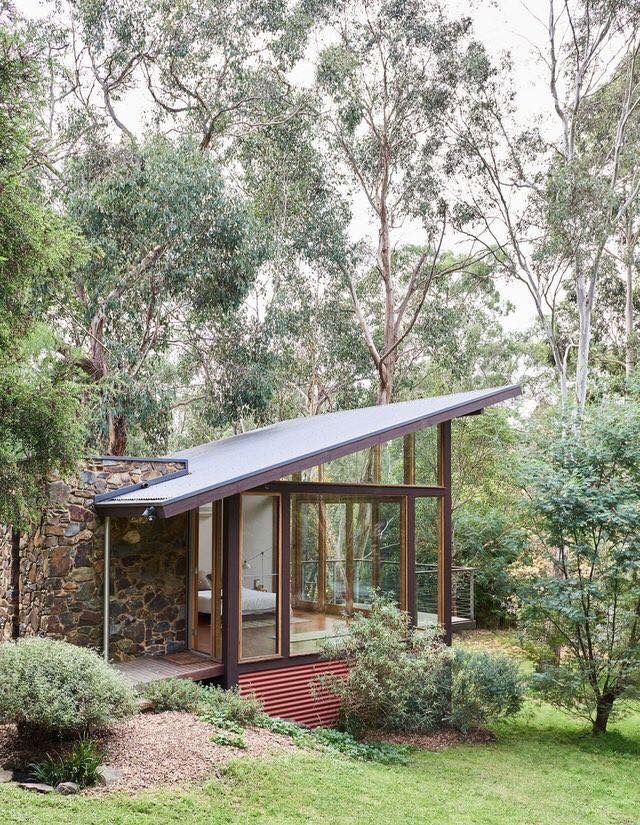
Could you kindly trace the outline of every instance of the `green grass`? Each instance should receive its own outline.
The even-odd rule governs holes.
[[[112,825],[139,823],[321,823],[430,823],[434,825],[481,825],[497,823],[536,825],[575,823],[627,825],[640,822],[640,784],[637,777],[640,760],[640,714],[613,726],[608,736],[596,741],[581,727],[547,708],[529,708],[528,716],[500,727],[498,743],[487,746],[462,746],[436,753],[417,753],[406,767],[359,763],[318,754],[301,753],[284,758],[257,760],[242,759],[232,763],[222,779],[185,790],[146,793],[134,798],[119,796],[88,798],[40,797],[0,785],[0,823],[84,823]]]
[[[114,795],[102,797],[37,796],[0,784],[0,823],[43,825],[130,825],[248,823],[423,823],[430,825],[605,825],[637,825],[640,821],[640,712],[612,726],[607,736],[594,740],[583,723],[573,722],[546,706],[529,705],[521,718],[500,725],[496,744],[460,746],[436,753],[415,752],[405,767],[352,761],[328,754],[300,751],[292,756],[263,759],[239,759],[229,765],[222,778],[188,788],[150,792],[133,797]],[[488,636],[470,644],[510,650],[513,642],[508,634]]]

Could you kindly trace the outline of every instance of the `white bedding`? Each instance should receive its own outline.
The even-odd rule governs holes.
[[[243,587],[242,590],[242,614],[249,614],[274,612],[276,609],[276,602],[277,594],[255,590]],[[198,612],[202,613],[211,614],[211,590],[198,590]]]

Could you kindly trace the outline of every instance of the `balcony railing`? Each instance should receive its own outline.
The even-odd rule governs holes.
[[[452,615],[454,619],[460,619],[470,621],[475,621],[475,607],[474,603],[475,589],[475,568],[455,566],[452,569]],[[418,612],[437,616],[438,610],[438,570],[437,565],[418,565],[416,567],[416,600]]]
[[[474,568],[455,566],[452,569],[452,616],[457,620],[474,621]],[[418,612],[437,617],[438,609],[438,565],[416,564],[416,604]],[[341,559],[327,559],[326,564],[326,599],[332,604],[345,604],[347,589],[345,561]],[[371,602],[373,561],[367,558],[354,558],[353,601],[364,604]],[[305,560],[300,563],[302,575],[302,591],[301,596],[304,601],[318,601],[318,560]],[[379,560],[378,587],[382,592],[395,593],[399,590],[399,562],[392,560]]]

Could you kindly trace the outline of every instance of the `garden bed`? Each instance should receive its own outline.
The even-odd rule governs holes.
[[[496,735],[491,731],[484,729],[472,730],[466,733],[450,728],[443,728],[427,733],[381,731],[383,732],[370,732],[364,739],[373,742],[387,742],[402,745],[406,745],[424,750],[437,751],[457,745],[466,744],[489,744],[496,741]]]
[[[121,776],[107,785],[84,790],[84,794],[97,794],[115,791],[133,792],[164,785],[182,784],[205,779],[230,760],[245,756],[257,757],[278,751],[296,749],[288,738],[263,729],[246,729],[246,750],[216,744],[210,740],[216,732],[216,728],[191,714],[180,712],[167,712],[157,714],[140,714],[129,720],[115,724],[96,739],[105,752],[104,763],[116,769]],[[31,763],[40,759],[48,752],[61,752],[65,747],[55,743],[25,743],[19,740],[14,725],[0,726],[0,765],[26,770]]]

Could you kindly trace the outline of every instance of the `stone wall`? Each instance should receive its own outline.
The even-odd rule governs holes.
[[[93,503],[95,495],[167,474],[182,468],[182,462],[126,461],[108,458],[85,461],[74,479],[52,479],[48,486],[49,503],[39,523],[20,538],[20,564],[19,632],[21,636],[38,635],[48,636],[99,649],[102,645],[102,603],[104,564],[104,520],[98,518]],[[118,548],[114,555],[115,574],[112,578],[112,591],[118,619],[112,628],[114,636],[114,652],[119,658],[178,649],[186,644],[187,518],[141,523],[125,519],[112,520]],[[11,626],[11,605],[7,603],[5,578],[10,577],[10,534],[6,542],[6,527],[0,535],[0,633],[6,638]],[[151,546],[158,548],[157,561],[152,562]],[[154,587],[158,598],[154,603],[149,594]],[[164,551],[168,559],[161,560]]]
[[[12,634],[13,601],[12,596],[11,559],[12,553],[12,532],[10,527],[0,525],[0,641],[11,638]]]

